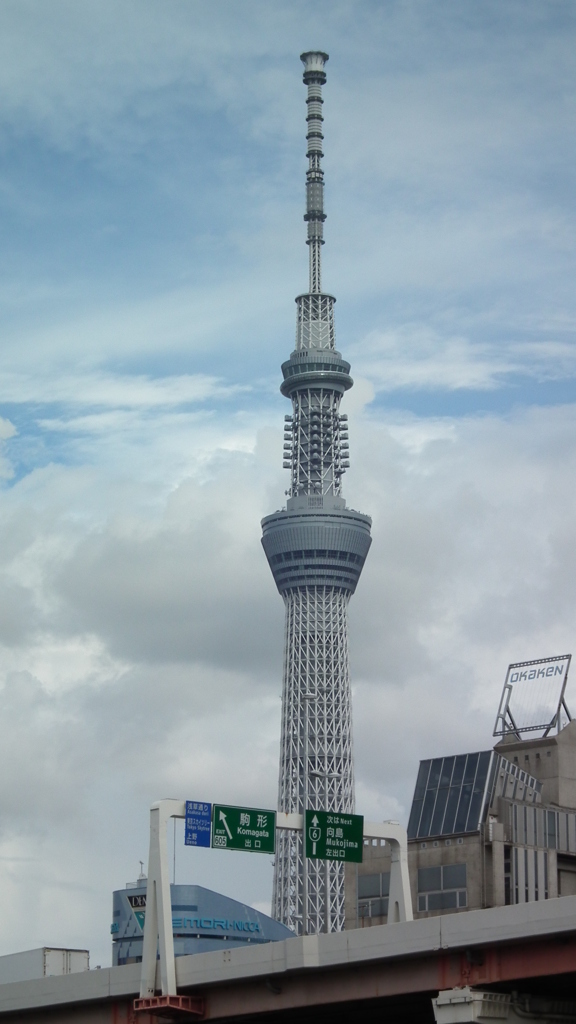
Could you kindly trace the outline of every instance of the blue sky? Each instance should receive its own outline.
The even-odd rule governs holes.
[[[74,0],[5,0],[0,10],[0,327],[2,334],[0,386],[0,693],[4,739],[0,776],[0,859],[7,910],[0,928],[0,953],[41,944],[91,946],[94,964],[109,959],[109,892],[136,874],[147,847],[147,807],[162,795],[273,806],[276,800],[283,611],[260,547],[259,519],[283,502],[282,421],[288,405],[279,393],[280,365],[294,345],[294,297],[308,286],[304,241],[305,107],[299,53],[316,46],[330,52],[325,100],[326,235],[323,286],[336,295],[337,340],[357,382],[347,397],[352,465],[344,483],[347,501],[374,516],[373,547],[350,612],[359,812],[406,819],[419,757],[487,747],[508,662],[572,650],[574,636],[575,216],[576,13],[571,2],[327,2],[147,0],[79,4]],[[267,859],[190,852],[178,847],[179,880],[208,885],[266,908],[273,873]]]

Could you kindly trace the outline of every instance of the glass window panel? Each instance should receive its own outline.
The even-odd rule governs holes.
[[[467,907],[467,893],[465,890],[458,892],[458,908]]]
[[[556,812],[550,810],[547,814],[548,835],[547,836],[547,846],[552,849],[556,848]]]
[[[455,759],[452,781],[452,786],[460,785],[463,778],[466,761],[466,755],[458,755]]]
[[[363,898],[378,897],[381,895],[380,888],[380,874],[374,874],[370,875],[358,875],[358,898]]]
[[[418,870],[418,892],[428,892],[441,889],[441,867],[430,867],[428,868],[422,868]]]
[[[431,762],[430,760],[420,761],[419,770],[414,795],[414,799],[423,799],[425,793],[427,780],[428,778]]]
[[[448,835],[454,832],[454,826],[460,793],[460,787],[450,787],[443,827],[443,834]]]
[[[445,894],[438,892],[436,893],[430,893],[427,898],[428,910],[439,910],[443,909],[443,903],[442,901]]]
[[[442,788],[450,786],[452,771],[453,771],[455,758],[453,757],[448,757],[444,759],[440,777],[439,786]]]
[[[427,898],[425,895],[419,895],[418,898],[418,912],[425,912],[427,908],[426,902]]]
[[[484,781],[486,781],[488,774],[492,752],[490,751],[484,751],[480,753],[479,758],[478,775],[480,775]]]
[[[568,850],[568,814],[564,813],[559,814],[559,826],[558,849],[566,851]]]
[[[410,839],[444,835],[477,830],[483,810],[483,801],[486,790],[488,772],[496,761],[490,750],[477,753],[440,758],[421,762],[408,827],[408,834]]]
[[[374,917],[378,917],[387,915],[388,909],[388,899],[386,898],[384,899],[377,899],[372,901],[371,916]]]
[[[469,812],[466,825],[466,831],[476,831],[478,828],[479,821],[482,810],[483,792],[484,792],[483,787],[479,790],[475,787],[473,787]]]
[[[457,893],[455,892],[440,893],[440,909],[457,909]]]
[[[410,815],[407,832],[408,834],[408,838],[413,839],[418,835],[418,829],[423,801],[422,799],[416,800],[416,798],[413,802]]]
[[[432,761],[430,771],[427,787],[428,790],[437,788],[439,782],[443,760],[442,758],[437,758]]]
[[[446,805],[449,793],[449,789],[445,788],[440,790],[439,788],[430,829],[430,835],[438,835],[442,833],[442,827]]]
[[[464,784],[474,783],[478,762],[479,756],[476,752],[475,754],[469,754],[468,756],[463,780]]]
[[[418,831],[418,836],[426,836],[430,835],[430,826],[436,795],[436,790],[428,790],[424,801],[421,819]]]
[[[390,883],[390,872],[383,872],[381,876],[381,888],[382,896],[386,897],[389,895]]]
[[[517,844],[519,841],[518,812],[519,809],[517,804],[513,804],[513,841]]]
[[[458,811],[456,816],[454,832],[464,832],[466,828],[466,824],[470,807],[470,802],[472,794],[472,784],[464,785],[462,787]]]
[[[442,889],[453,889],[466,888],[467,883],[466,878],[466,863],[458,863],[460,864],[445,865],[443,868],[443,880]]]

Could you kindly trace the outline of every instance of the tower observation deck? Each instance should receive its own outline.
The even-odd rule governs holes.
[[[354,779],[347,615],[348,601],[354,592],[371,542],[369,517],[348,509],[342,494],[342,478],[349,464],[347,416],[339,413],[342,395],[353,385],[349,365],[335,348],[334,297],[321,290],[321,254],[324,220],[322,155],[322,91],[328,54],[310,51],[301,55],[307,89],[307,147],[306,214],[309,254],[309,292],[297,297],[296,347],[283,366],[282,394],[292,401],[292,414],[285,416],[284,467],[291,472],[287,508],[262,520],[264,550],[286,610],[279,795],[279,810],[299,814],[306,809],[354,812]],[[275,864],[272,916],[300,934],[339,931],[344,927],[344,863],[305,859],[301,833],[282,832],[278,840]]]

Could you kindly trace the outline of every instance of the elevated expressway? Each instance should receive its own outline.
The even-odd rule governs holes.
[[[176,964],[178,993],[187,996],[203,1016],[185,1015],[187,1020],[238,1021],[244,1024],[297,1021],[301,1023],[372,1021],[451,1024],[472,1020],[545,1021],[576,1021],[576,896],[329,934],[304,936],[253,948],[245,947],[178,958]],[[57,1024],[149,1024],[162,1018],[133,1010],[140,986],[141,966],[133,965],[0,986],[0,1024]]]

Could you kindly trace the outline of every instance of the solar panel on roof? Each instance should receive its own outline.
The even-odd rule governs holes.
[[[408,839],[476,832],[484,816],[492,781],[494,753],[490,750],[480,752],[421,761],[408,826]]]

